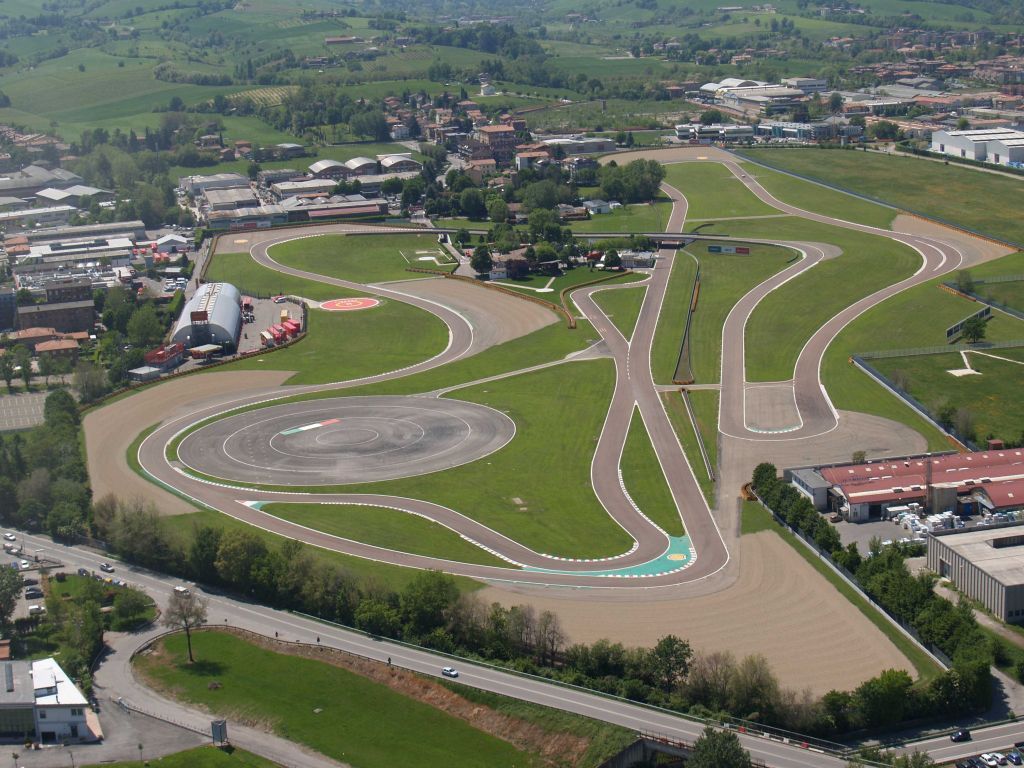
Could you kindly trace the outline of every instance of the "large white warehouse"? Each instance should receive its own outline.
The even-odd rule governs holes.
[[[181,316],[175,326],[171,341],[181,343],[190,348],[206,344],[217,344],[229,351],[236,349],[242,325],[241,298],[239,291],[233,285],[225,283],[206,283],[200,287],[184,307]]]
[[[956,131],[937,131],[932,134],[931,143],[931,151],[955,157],[1004,165],[1024,163],[1024,132],[1008,128],[983,129]]]

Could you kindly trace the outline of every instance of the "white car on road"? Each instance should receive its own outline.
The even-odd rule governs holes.
[[[3,539],[7,541],[12,542],[16,541],[17,537],[12,533],[3,533]]]
[[[442,675],[447,677],[454,678],[460,677],[458,671],[453,667],[450,666],[442,668]]]

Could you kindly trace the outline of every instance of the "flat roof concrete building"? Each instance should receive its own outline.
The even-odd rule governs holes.
[[[956,131],[935,131],[931,138],[931,151],[960,158],[1005,165],[1024,162],[1024,132],[1009,128],[987,128],[983,129]]]
[[[929,569],[952,582],[969,597],[980,601],[996,616],[1006,622],[1024,623],[1024,524],[1015,523],[1004,526],[990,526],[966,530],[936,531],[928,540],[927,564]]]
[[[210,210],[217,211],[252,207],[258,204],[258,200],[254,192],[248,186],[243,188],[215,189],[209,189],[204,191],[203,195]]]

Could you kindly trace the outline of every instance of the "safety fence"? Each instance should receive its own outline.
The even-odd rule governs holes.
[[[1024,347],[1024,340],[1008,340],[1006,341],[985,341],[974,343],[965,343],[903,349],[869,351],[857,353],[853,359],[869,360],[956,353],[963,352]]]
[[[951,283],[942,283],[943,287],[950,290],[955,291],[965,297],[994,308],[1019,319],[1024,320],[1024,311],[1007,305],[994,299],[979,294],[975,291],[959,287]],[[1024,276],[1011,276],[1012,279],[993,279],[984,281],[978,280],[974,280],[975,285],[992,284],[1007,282],[1016,282],[1019,280],[1024,280]]]

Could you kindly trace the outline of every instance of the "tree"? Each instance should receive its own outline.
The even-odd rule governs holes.
[[[502,198],[496,196],[487,201],[487,213],[489,218],[495,222],[505,222],[508,217],[508,206]]]
[[[132,588],[125,588],[118,591],[113,604],[113,614],[121,621],[128,622],[143,614],[149,605],[149,598],[142,591]]]
[[[263,540],[249,530],[231,530],[223,533],[215,562],[217,573],[228,584],[250,591],[253,586],[251,577],[257,562],[267,556],[267,547]]]
[[[485,274],[490,272],[493,266],[493,260],[489,250],[486,245],[480,245],[474,249],[470,262],[471,267],[479,274]]]
[[[883,120],[871,126],[870,131],[873,137],[880,140],[892,141],[898,138],[900,131],[899,126],[892,122]]]
[[[33,373],[31,363],[31,354],[27,347],[23,345],[19,345],[14,350],[14,361],[15,367],[20,367],[19,374],[25,385],[26,390],[29,389]]]
[[[487,207],[482,194],[477,188],[467,188],[460,193],[459,202],[460,208],[465,215],[471,219],[475,220],[482,219],[487,215]]]
[[[977,315],[974,315],[965,321],[961,332],[963,337],[970,343],[976,343],[984,339],[986,335],[986,319]]]
[[[87,361],[79,362],[75,370],[73,379],[74,387],[78,392],[82,403],[91,403],[105,394],[108,389],[106,373],[102,369]]]
[[[702,125],[709,125],[722,123],[724,119],[722,112],[716,109],[705,110],[701,115],[699,119]]]
[[[2,377],[7,387],[9,392],[13,392],[13,388],[12,384],[14,379],[15,373],[14,369],[15,367],[13,356],[9,350],[0,350],[4,352],[0,357],[0,377]]]
[[[843,98],[839,92],[833,92],[830,97],[828,103],[830,112],[834,114],[839,112],[842,110]]]
[[[164,328],[156,313],[155,307],[151,304],[146,304],[132,313],[127,325],[127,334],[132,344],[138,347],[147,348],[158,344],[164,336]]]
[[[708,725],[694,744],[690,757],[686,762],[687,768],[750,768],[751,762],[749,753],[743,749],[736,734],[729,731],[719,731]]]
[[[191,638],[192,630],[201,626],[206,622],[208,601],[192,592],[187,593],[176,591],[171,596],[162,623],[169,628],[183,630],[186,635],[189,664],[194,662]]]
[[[652,683],[660,688],[666,693],[670,693],[686,678],[693,653],[689,643],[671,634],[660,639],[648,656],[652,678]]]
[[[48,394],[44,403],[44,422],[51,427],[65,424],[76,428],[80,421],[77,404],[71,394],[65,389],[58,389]]]
[[[0,623],[8,625],[21,593],[22,583],[21,578],[17,571],[10,568],[1,568],[0,573]]]
[[[617,269],[621,268],[622,261],[618,251],[614,249],[610,249],[604,253],[604,267],[611,269]]]
[[[970,293],[974,291],[975,283],[971,273],[969,270],[960,270],[957,274],[957,287],[961,292]]]
[[[961,131],[969,129],[970,125],[969,120],[965,117],[960,117],[957,121],[956,126],[956,130]]]

